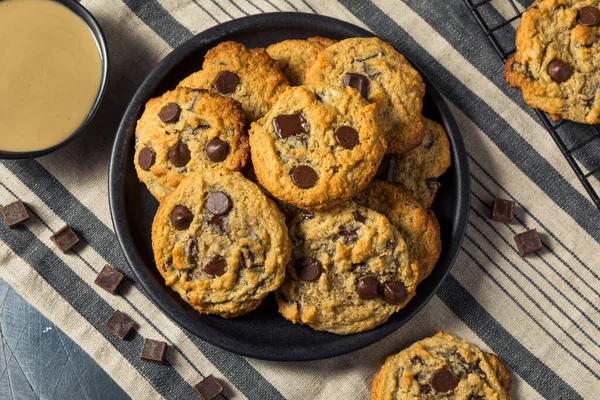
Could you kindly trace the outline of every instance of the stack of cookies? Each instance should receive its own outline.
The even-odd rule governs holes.
[[[149,101],[137,125],[135,165],[139,178],[160,202],[152,228],[152,242],[156,265],[168,285],[199,312],[234,317],[255,309],[268,294],[274,291],[281,315],[292,322],[305,324],[314,329],[341,334],[358,333],[378,326],[407,304],[417,291],[417,285],[432,272],[441,251],[439,225],[430,208],[439,186],[437,179],[450,166],[450,145],[442,126],[421,116],[425,87],[419,73],[389,44],[377,38],[351,38],[339,42],[321,37],[304,40],[287,40],[263,49],[249,49],[236,42],[224,42],[207,52],[202,69],[184,79],[177,88]],[[392,182],[374,179],[384,157],[396,158]]]

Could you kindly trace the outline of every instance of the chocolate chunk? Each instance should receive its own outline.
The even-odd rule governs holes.
[[[227,263],[225,259],[221,255],[214,256],[205,266],[204,269],[205,273],[215,276],[222,276],[226,271],[227,267]]]
[[[217,77],[214,82],[216,89],[222,94],[226,95],[234,93],[236,89],[240,82],[240,79],[238,75],[232,72],[228,71],[222,71]]]
[[[197,238],[189,238],[186,244],[187,250],[187,256],[188,262],[191,266],[195,266],[196,264],[198,253],[198,243]]]
[[[58,246],[63,253],[67,253],[69,251],[78,244],[80,240],[76,233],[67,225],[66,225],[60,229],[52,235],[50,239]]]
[[[591,6],[582,7],[579,11],[578,16],[578,23],[582,25],[591,27],[600,25],[600,11],[597,7]]]
[[[405,286],[402,282],[398,281],[389,281],[384,284],[383,297],[386,302],[390,304],[399,304],[403,302],[406,297],[406,290]]]
[[[146,147],[141,150],[140,151],[138,155],[138,164],[139,166],[142,170],[147,171],[154,165],[155,161],[155,155],[154,151],[150,148]]]
[[[337,142],[340,146],[347,149],[351,149],[358,144],[359,136],[358,138],[358,133],[354,128],[347,126],[342,126],[336,130],[334,135]]]
[[[343,236],[344,242],[347,246],[348,246],[354,243],[358,240],[357,230],[356,228],[354,229],[348,228],[344,226],[340,226],[339,231],[339,235]]]
[[[562,60],[557,59],[550,62],[547,67],[547,71],[550,76],[552,80],[558,83],[562,83],[568,80],[571,76],[573,71],[569,64]]]
[[[213,162],[221,162],[225,160],[228,154],[229,150],[229,144],[225,141],[216,138],[209,141],[206,146],[205,149],[208,159]]]
[[[358,210],[354,210],[356,211],[353,211],[353,216],[355,221],[359,222],[364,224],[366,221],[366,217],[361,214]]]
[[[349,86],[355,88],[359,92],[362,97],[366,99],[368,95],[369,81],[367,77],[363,75],[355,73],[346,73],[343,78],[343,87]]]
[[[185,206],[181,205],[176,205],[173,209],[171,213],[171,222],[175,229],[180,230],[184,230],[188,229],[193,219],[193,215],[189,209]]]
[[[289,115],[279,115],[273,119],[273,125],[276,132],[280,139],[285,139],[293,135],[295,135],[308,132],[308,127],[307,122],[301,113],[296,113]]]
[[[223,192],[214,192],[209,195],[206,200],[206,209],[213,214],[218,215],[222,215],[226,214],[230,211],[232,207],[232,203],[228,196]]]
[[[315,259],[310,257],[306,257],[298,261],[295,266],[297,276],[301,279],[305,281],[313,281],[317,279],[321,275],[321,271],[322,265],[319,261]]]
[[[166,123],[172,123],[178,121],[180,116],[181,110],[180,106],[176,103],[168,103],[159,111],[158,115],[161,120]]]
[[[169,159],[174,166],[179,167],[184,167],[190,161],[191,157],[189,149],[186,143],[180,142],[170,148],[168,154]]]
[[[144,341],[140,356],[140,359],[145,361],[152,362],[160,364],[164,364],[164,358],[167,346],[166,342],[145,338]]]
[[[124,278],[124,275],[109,265],[107,263],[95,280],[94,283],[102,288],[108,292],[114,295],[118,287]]]
[[[492,205],[491,219],[502,222],[508,222],[512,221],[514,217],[515,205],[513,201],[501,199],[502,198],[495,198]]]
[[[197,395],[203,400],[213,400],[223,392],[223,388],[216,378],[213,375],[209,375],[199,383],[194,386],[193,388]]]
[[[4,219],[7,224],[9,228],[13,228],[22,223],[26,222],[30,217],[28,212],[24,204],[20,199],[14,202],[6,205],[0,209]]]
[[[314,186],[318,178],[316,173],[312,167],[301,165],[296,167],[292,170],[291,175],[293,181],[295,185],[302,189],[306,189],[310,188]]]
[[[214,215],[208,222],[210,226],[211,225],[212,225],[216,227],[222,232],[224,231],[224,220],[222,217]]]
[[[534,253],[542,249],[543,247],[540,237],[536,229],[534,229],[518,234],[514,237],[518,250],[521,257]]]
[[[123,340],[126,338],[133,328],[134,324],[133,320],[123,313],[117,310],[116,309],[111,316],[105,323],[105,327],[115,334],[119,339]]]
[[[312,212],[303,212],[300,217],[300,221],[303,221],[313,219],[315,216],[316,215]]]
[[[424,365],[425,363],[425,362],[420,356],[416,356],[412,358],[411,361],[413,365],[418,365],[416,364]]]
[[[432,375],[430,382],[433,389],[437,392],[447,392],[455,388],[457,384],[457,381],[455,376],[451,371],[444,367],[435,371]]]
[[[430,393],[432,389],[430,385],[428,384],[420,384],[420,389],[423,394],[428,394]]]
[[[241,251],[238,257],[238,260],[241,268],[245,268],[247,264],[246,261],[246,259],[243,253]]]
[[[360,279],[356,285],[356,291],[361,299],[370,299],[378,297],[380,293],[380,284],[376,277],[371,275],[372,276],[367,276]]]

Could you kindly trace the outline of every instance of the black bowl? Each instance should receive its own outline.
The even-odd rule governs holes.
[[[158,204],[137,178],[134,168],[134,135],[135,125],[147,100],[175,87],[181,79],[200,68],[206,51],[223,41],[231,40],[243,43],[249,47],[263,47],[284,39],[323,36],[335,39],[373,36],[368,31],[342,21],[318,15],[294,13],[274,13],[247,17],[225,23],[204,31],[177,48],[159,64],[141,85],[131,102],[124,116],[114,143],[109,176],[110,204],[115,231],[127,259],[140,283],[165,313],[190,332],[206,341],[237,354],[260,359],[288,361],[312,360],[336,356],[347,353],[378,341],[404,324],[431,298],[449,272],[460,248],[466,227],[469,205],[469,178],[467,158],[461,136],[453,117],[436,88],[424,77],[427,89],[424,106],[424,114],[444,125],[452,145],[452,166],[441,179],[442,186],[433,208],[440,223],[443,247],[441,256],[434,271],[418,288],[418,293],[405,308],[391,317],[388,322],[368,332],[345,336],[315,331],[305,326],[292,324],[278,314],[275,302],[269,295],[258,309],[239,318],[229,319],[197,313],[174,292],[166,287],[154,264],[151,246],[151,223]]]
[[[102,64],[101,78],[100,85],[93,104],[87,116],[80,126],[68,137],[61,142],[49,148],[34,151],[16,152],[0,151],[0,159],[18,159],[39,157],[50,153],[65,145],[81,133],[93,118],[101,104],[105,92],[108,85],[108,77],[109,65],[108,52],[105,38],[100,26],[91,13],[75,0],[53,0],[65,6],[83,20],[91,31],[99,50]]]

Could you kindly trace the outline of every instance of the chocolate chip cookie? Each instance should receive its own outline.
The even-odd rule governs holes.
[[[389,357],[373,380],[371,390],[370,400],[397,399],[421,399],[510,400],[511,396],[508,391],[510,387],[510,375],[506,367],[496,356],[483,352],[474,346],[445,332],[440,332],[435,335],[417,342],[395,355]]]
[[[510,86],[521,90],[526,103],[533,107],[545,111],[555,120],[566,119],[581,123],[594,124],[600,123],[600,2],[596,0],[539,0],[534,3],[522,16],[517,32],[516,43],[517,49],[515,54],[506,61],[504,76]]]
[[[158,209],[152,225],[152,244],[156,265],[167,285],[180,294],[182,298],[200,313],[217,314],[226,317],[234,317],[248,312],[256,308],[267,294],[277,289],[284,279],[286,265],[290,258],[290,243],[284,218],[273,202],[264,195],[258,186],[246,179],[238,172],[219,169],[189,175],[174,192],[164,198]]]
[[[154,197],[160,199],[175,189],[190,172],[222,168],[237,170],[243,167],[249,157],[248,139],[243,130],[245,122],[243,111],[238,103],[230,99],[208,93],[202,90],[193,90],[185,88],[177,88],[147,102],[144,112],[136,127],[135,166],[138,177],[147,187]]]
[[[267,53],[274,59],[278,61],[280,68],[288,79],[290,84],[296,86],[300,85],[304,82],[305,72],[316,60],[319,52],[337,42],[331,39],[320,37],[312,37],[305,40],[292,39],[273,44],[266,49]]]
[[[386,146],[375,104],[370,104],[351,88],[346,89],[325,85],[290,87],[280,95],[265,117],[252,124],[250,132],[250,142],[253,166],[258,180],[263,187],[280,200],[306,210],[324,210],[343,203],[358,193],[374,175],[383,157]]]
[[[405,240],[409,255],[409,261],[412,265],[411,269],[419,271],[419,282],[425,279],[432,271],[439,257],[441,250],[440,228],[436,218],[432,211],[428,210],[412,197],[408,189],[404,185],[391,183],[379,180],[373,180],[354,200],[357,204],[367,207],[385,215],[394,227],[398,230]]]
[[[407,247],[401,235],[383,215],[365,207],[350,202],[344,205],[325,212],[305,212],[295,217],[290,226],[290,237],[292,241],[292,262],[288,263],[286,280],[276,294],[280,314],[292,322],[305,324],[316,330],[327,331],[339,334],[349,334],[369,330],[383,323],[395,312],[405,306],[415,293],[419,271],[413,268],[409,261]]]
[[[260,48],[248,49],[242,44],[230,41],[221,43],[207,52],[204,58],[202,69],[181,81],[178,86],[205,89],[225,97],[230,97],[241,103],[249,122],[255,121],[264,115],[271,106],[276,96],[289,85],[287,79],[280,69],[277,62],[270,57],[264,49]]]
[[[424,137],[422,144],[415,149],[403,155],[396,157],[395,166],[393,172],[393,180],[404,184],[410,191],[415,199],[427,208],[431,207],[436,194],[441,184],[436,180],[448,169],[451,164],[450,144],[443,127],[437,123],[423,117]]]
[[[405,58],[390,45],[378,38],[349,38],[341,41],[323,50],[318,56],[316,61],[306,72],[305,84],[328,84],[343,87],[349,86],[356,89],[365,99],[378,104],[383,119],[386,123],[386,135],[389,154],[402,154],[416,147],[422,142],[423,136],[421,120],[422,101],[425,91],[425,87],[421,77]]]

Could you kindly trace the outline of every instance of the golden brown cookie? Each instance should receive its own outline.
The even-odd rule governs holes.
[[[261,185],[275,197],[294,206],[307,210],[324,210],[343,203],[358,193],[373,177],[383,157],[385,150],[385,142],[376,110],[376,106],[365,101],[355,90],[322,85],[291,87],[281,94],[264,118],[252,124],[250,132],[251,155],[255,173]]]
[[[415,199],[417,199],[424,207],[430,208],[440,185],[437,179],[440,176],[448,169],[451,164],[451,156],[450,143],[443,127],[437,123],[433,121],[423,117],[424,137],[422,144],[415,149],[401,156],[396,157],[396,162],[393,174],[393,180],[404,184],[410,191]]]
[[[265,50],[261,48],[249,49],[239,43],[230,41],[221,43],[207,52],[205,56],[202,69],[189,76],[179,83],[179,86],[194,88],[206,89],[213,93],[232,98],[241,103],[246,115],[247,122],[251,122],[260,118],[268,111],[277,95],[289,85],[287,79],[279,68],[278,63],[269,56]]]
[[[267,294],[277,289],[284,279],[286,265],[290,258],[290,243],[284,218],[273,202],[264,195],[259,187],[243,177],[240,173],[219,169],[189,175],[176,190],[162,200],[156,214],[152,227],[152,244],[156,265],[167,285],[180,294],[183,299],[201,313],[218,314],[224,317],[234,317],[248,312],[256,308]]]
[[[526,103],[550,114],[554,120],[565,119],[594,125],[600,122],[600,2],[596,0],[538,0],[522,16],[517,32],[516,43],[517,51],[505,64],[504,76],[510,86],[521,90]]]
[[[341,87],[350,86],[357,89],[365,99],[378,104],[383,119],[386,123],[386,135],[389,154],[402,154],[416,147],[422,142],[423,136],[421,119],[422,101],[425,91],[425,87],[421,77],[408,61],[389,44],[378,38],[349,38],[341,41],[325,49],[318,55],[317,60],[306,72],[305,84],[328,84]]]
[[[249,157],[248,139],[243,130],[245,121],[242,109],[237,102],[199,90],[193,90],[185,88],[177,88],[147,102],[145,109],[136,127],[135,166],[138,177],[144,183],[155,198],[160,199],[176,188],[181,181],[191,172],[222,168],[237,170],[243,167]]]
[[[383,215],[372,210],[350,202],[325,212],[305,212],[295,217],[290,226],[290,237],[292,241],[292,262],[288,263],[286,280],[276,294],[280,314],[292,322],[305,324],[316,330],[326,331],[338,334],[349,334],[369,330],[385,322],[395,312],[405,306],[415,293],[419,271],[409,263],[407,247],[401,235]]]
[[[384,364],[373,380],[371,390],[370,400],[456,399],[467,400],[477,399],[486,400],[512,400],[508,391],[510,380],[507,369],[497,357],[483,352],[476,347],[445,332],[440,332],[435,335],[417,342],[397,354],[388,357]]]
[[[280,68],[288,79],[290,84],[294,86],[303,85],[306,69],[312,65],[315,61],[319,52],[335,43],[335,40],[322,37],[312,37],[305,40],[299,40],[295,39],[287,40],[270,45],[266,50],[269,55],[279,63]]]
[[[432,211],[426,209],[411,195],[409,190],[401,184],[396,184],[374,179],[354,200],[357,204],[367,207],[385,215],[394,227],[398,230],[405,240],[409,254],[409,260],[412,265],[412,270],[419,270],[419,283],[429,276],[439,257],[441,250],[440,228],[436,218]]]

